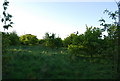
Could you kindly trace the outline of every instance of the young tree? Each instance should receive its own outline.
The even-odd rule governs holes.
[[[102,32],[100,28],[92,27],[88,27],[90,28],[86,27],[85,36],[85,40],[83,41],[87,41],[86,42],[85,46],[87,47],[87,51],[89,55],[90,53],[91,57],[95,54],[98,54],[98,51],[102,48],[101,39]],[[100,52],[99,51],[99,53],[100,53]]]
[[[6,0],[4,0],[3,5],[3,17],[1,19],[2,24],[3,22],[3,26],[4,30],[10,28],[8,27],[12,27],[13,22],[11,21],[12,15],[7,12],[7,9],[9,5],[9,2]],[[2,51],[4,51],[1,53],[5,53],[6,52],[6,48],[7,48],[9,44],[8,35],[6,33],[2,32],[2,49],[3,47]]]
[[[116,32],[115,40],[116,38],[116,47],[115,45],[116,49],[116,53],[114,55],[115,64],[114,62],[116,71],[117,72],[116,77],[117,78],[119,79],[120,75],[120,1],[118,2],[116,2],[116,3],[118,7],[118,11],[112,12],[108,11],[110,10],[105,10],[105,13],[108,13],[110,19],[111,17],[115,22],[114,23],[117,27],[115,34]],[[104,26],[104,29],[106,29],[110,26],[112,25],[110,24],[106,24],[104,19],[99,20],[103,23],[100,25]],[[118,18],[118,23],[117,21]]]
[[[66,47],[68,47],[68,45],[73,44],[75,44],[76,45],[79,41],[78,35],[73,33],[71,33],[70,36],[66,37],[63,41],[63,45]]]
[[[9,5],[9,2],[6,0],[4,0],[3,7],[4,11],[3,12],[3,18],[1,20],[2,24],[3,23],[5,24],[3,26],[4,30],[10,28],[8,27],[12,27],[13,22],[11,21],[12,15],[7,12],[7,9]]]

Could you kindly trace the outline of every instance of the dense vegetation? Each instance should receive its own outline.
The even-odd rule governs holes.
[[[16,79],[14,78],[21,79],[19,78],[28,79],[104,79],[102,78],[109,79],[114,79],[115,72],[113,67],[115,50],[115,43],[114,45],[115,39],[115,32],[116,26],[112,25],[113,26],[109,27],[108,34],[103,36],[102,33],[103,33],[102,29],[95,27],[86,27],[86,30],[84,34],[79,34],[79,32],[73,33],[71,34],[63,40],[59,37],[58,37],[53,33],[45,33],[45,35],[43,39],[37,39],[36,35],[26,34],[19,37],[16,33],[17,32],[6,33],[2,33],[3,39],[3,79],[8,78],[6,79],[12,78]]]
[[[107,59],[109,58],[104,58],[100,56],[94,56],[94,58],[92,58],[87,55],[82,55],[81,53],[81,57],[77,58],[71,58],[70,54],[68,52],[65,48],[54,49],[46,47],[40,46],[10,46],[8,50],[9,52],[3,55],[3,79],[114,79],[114,73],[115,73],[112,67],[113,65],[113,60]]]

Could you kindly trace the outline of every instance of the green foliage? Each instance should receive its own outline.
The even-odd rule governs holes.
[[[116,55],[115,49],[116,51],[116,43],[118,46],[116,38],[117,40],[117,37],[120,37],[118,36],[117,35],[118,32],[117,31],[118,26],[117,28],[118,23],[117,25],[117,20],[116,20],[118,15],[118,11],[113,12],[108,10],[105,10],[104,13],[107,13],[110,19],[111,17],[113,21],[114,19],[114,23],[112,24],[106,24],[104,19],[99,20],[101,23],[102,21],[101,26],[104,26],[103,30],[105,30],[103,31],[107,30],[108,36],[104,36],[104,43],[100,45],[103,45],[104,46],[104,50],[102,52],[104,56],[105,56],[105,55],[109,57],[113,57],[114,55],[115,53]]]
[[[117,35],[116,29],[117,31],[117,26],[116,26],[113,24],[108,28],[107,33],[108,31],[108,36],[111,40],[115,40]]]
[[[63,42],[63,44],[65,47],[69,47],[67,46],[74,43],[75,44],[78,42],[76,41],[78,37],[77,36],[77,35],[73,33],[71,34],[69,35],[71,36],[66,37]]]
[[[104,13],[107,13],[109,17],[110,18],[115,21],[113,22],[115,23],[111,24],[106,23],[105,19],[101,18],[99,21],[102,23],[99,25],[104,26],[103,30],[105,31],[106,29],[110,29],[108,28],[114,24],[116,27],[118,25],[117,20],[118,15],[118,11],[113,12],[106,9],[105,11],[104,9]]]
[[[73,56],[80,56],[81,53],[82,55],[87,53],[85,53],[86,48],[87,47],[85,47],[82,45],[74,45],[70,44],[72,45],[68,45],[68,49],[69,53]]]
[[[20,42],[24,45],[33,45],[38,44],[38,40],[36,36],[34,35],[29,34],[25,34],[25,35],[20,36]]]
[[[2,41],[3,53],[6,51],[7,47],[9,47],[11,45],[19,45],[20,44],[19,37],[15,31],[10,33],[6,32],[7,33],[3,32],[2,33]]]
[[[101,37],[102,33],[100,29],[95,27],[94,28],[92,27],[88,28],[87,26],[86,28],[87,30],[85,32],[85,40],[83,41],[87,41],[86,42],[85,46],[87,46],[87,51],[88,49],[89,55],[90,53],[92,57],[92,54],[97,54],[99,49],[101,48],[101,41],[102,41]]]
[[[45,41],[44,39],[38,39],[39,43],[39,44],[44,45]]]
[[[68,47],[68,45],[72,44],[71,38],[70,37],[66,37],[63,41],[63,43],[64,47]]]
[[[9,45],[10,45],[9,34],[9,33],[2,32],[2,52],[3,54],[6,53],[7,50],[6,50]]]
[[[3,79],[114,79],[114,77],[112,77],[114,74],[113,70],[111,67],[113,66],[112,62],[113,61],[109,59],[91,58],[85,58],[85,56],[82,57],[84,58],[78,58],[80,59],[74,62],[70,59],[69,58],[70,53],[69,55],[67,51],[67,50],[61,48],[59,49],[54,49],[41,46],[10,46],[8,50],[10,51],[4,55],[3,58],[3,63],[2,73]]]
[[[7,7],[9,6],[9,2],[6,0],[4,0],[3,7],[4,11],[3,12],[3,16],[4,16],[1,20],[2,24],[3,22],[4,24],[3,28],[5,29],[9,29],[7,28],[12,27],[13,22],[11,21],[12,15],[7,12]]]
[[[58,47],[62,47],[63,45],[62,39],[58,37],[56,38],[55,39],[55,45],[58,49]]]
[[[53,33],[50,35],[49,33],[45,33],[45,37],[44,38],[45,42],[45,46],[53,48],[57,48],[62,46],[63,44],[62,43],[62,39],[58,37],[56,38],[54,33]]]
[[[106,50],[111,50],[107,48],[110,48],[111,46],[111,49],[114,49],[113,47],[114,45],[114,41],[115,31],[116,27],[115,26],[111,26],[109,29],[108,34],[109,32],[108,36],[107,36],[103,38],[102,37],[102,30],[100,28],[92,27],[86,27],[86,30],[84,34],[76,35],[77,34],[72,34],[64,40],[64,46],[66,43],[66,47],[68,44],[68,49],[69,53],[73,54],[74,56],[78,56],[82,54],[87,54],[91,56],[92,57],[95,55],[100,55],[104,54],[103,55],[105,54],[109,56],[111,56],[111,52],[110,55],[109,52]]]
[[[19,37],[15,31],[10,33],[9,34],[10,45],[19,45],[20,44]]]
[[[75,56],[81,53],[87,53],[91,55],[92,58],[92,55],[100,53],[98,54],[100,54],[102,49],[105,49],[103,48],[102,47],[103,40],[101,38],[102,32],[100,28],[93,27],[95,28],[91,27],[86,27],[86,30],[84,34],[76,35],[78,34],[72,34],[64,40],[64,45],[67,46],[68,44],[68,51],[73,54],[75,54]]]

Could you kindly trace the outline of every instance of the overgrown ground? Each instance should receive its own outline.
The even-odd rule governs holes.
[[[3,54],[3,75],[3,79],[115,79],[113,78],[114,74],[114,71],[112,67],[113,65],[113,60],[112,60],[108,58],[103,58],[97,57],[91,58],[87,55],[88,56],[82,55],[79,57],[75,58],[70,55],[65,48],[53,49],[41,46],[11,46],[10,48],[9,46],[8,52],[5,54]]]

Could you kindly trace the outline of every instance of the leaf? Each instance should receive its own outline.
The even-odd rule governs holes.
[[[104,24],[103,26],[105,27],[105,30],[107,26],[108,28],[108,24]]]
[[[106,9],[106,11],[105,9],[103,13],[108,13],[110,11]]]
[[[114,22],[114,24],[119,24],[116,22]]]
[[[8,20],[11,21],[11,19]]]
[[[5,20],[2,18],[1,21],[2,22]]]
[[[8,27],[12,27],[12,25],[10,24],[8,24]]]
[[[8,21],[9,19],[9,17],[6,17],[5,20]]]
[[[101,23],[100,26],[103,26],[103,23]]]
[[[2,27],[8,30],[9,27],[12,27],[12,25],[10,24],[6,25],[5,25]]]
[[[115,14],[119,14],[119,12],[117,11],[115,11]]]
[[[7,16],[11,18],[13,16],[9,14],[7,14],[9,15]]]
[[[4,25],[3,28],[8,29],[8,25]]]
[[[105,24],[105,20],[103,19],[98,20],[101,22],[104,22]]]
[[[3,14],[6,18],[6,14],[5,11],[3,11]]]
[[[10,24],[15,24],[12,22],[10,22]]]
[[[8,4],[10,3],[7,1],[3,3],[3,6],[10,6]]]
[[[111,15],[112,13],[113,12],[109,12],[108,15]]]
[[[111,26],[111,24],[107,24],[107,26]]]
[[[8,7],[4,7],[4,10],[8,9],[6,8]]]

